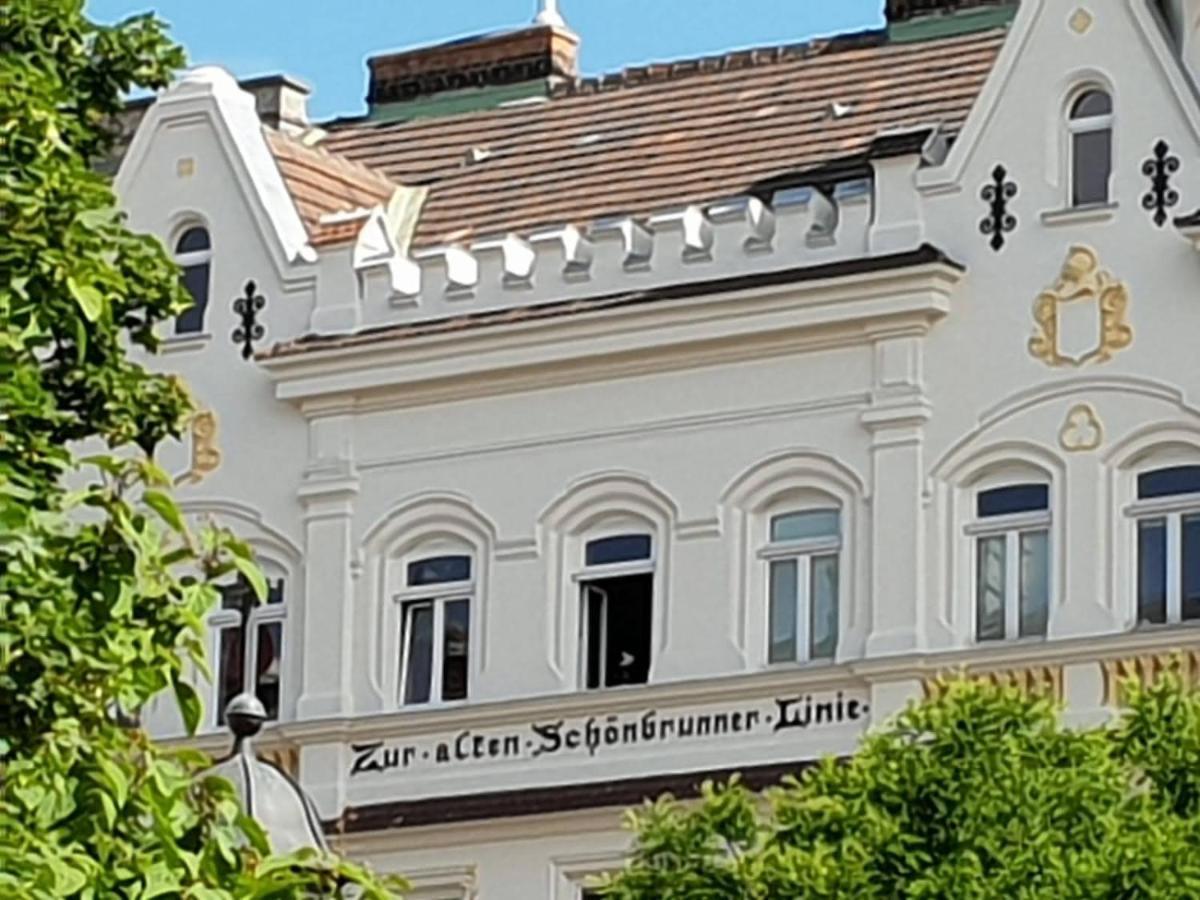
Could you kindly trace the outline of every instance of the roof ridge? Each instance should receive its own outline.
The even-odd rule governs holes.
[[[806,41],[771,45],[760,45],[720,53],[658,61],[624,67],[618,71],[573,79],[552,86],[550,97],[554,98],[674,80],[692,75],[750,68],[810,58],[836,52],[880,46],[888,42],[888,31],[886,27],[810,39]]]

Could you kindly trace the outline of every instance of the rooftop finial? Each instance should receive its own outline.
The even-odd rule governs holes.
[[[560,13],[558,7],[558,0],[539,0],[540,4],[540,10],[535,19],[535,24],[542,25],[546,25],[563,28],[567,27],[564,19]]]

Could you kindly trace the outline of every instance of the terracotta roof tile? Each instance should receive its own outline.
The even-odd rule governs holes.
[[[637,67],[618,75],[572,83],[544,102],[400,123],[334,123],[322,147],[379,171],[402,184],[431,186],[413,243],[417,248],[459,239],[617,215],[644,214],[661,208],[746,193],[758,184],[862,155],[880,130],[940,122],[953,133],[961,127],[996,59],[1007,30],[999,29],[893,45],[878,32],[793,47],[768,48],[685,62]],[[482,162],[469,162],[472,147],[488,151]],[[834,102],[850,111],[839,117],[831,112]]]
[[[362,221],[321,222],[322,217],[387,204],[399,186],[385,175],[350,159],[337,157],[321,149],[313,148],[278,132],[266,130],[268,143],[314,246],[326,246],[354,240]]]

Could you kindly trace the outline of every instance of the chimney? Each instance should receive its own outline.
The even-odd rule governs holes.
[[[372,118],[403,119],[496,107],[506,102],[547,96],[556,82],[577,77],[579,37],[564,24],[554,0],[546,0],[536,20],[531,26],[461,39],[442,44],[389,53],[368,59],[370,82],[367,100]]]
[[[989,7],[1016,6],[1017,0],[886,0],[886,15],[888,24],[930,17],[951,15],[958,12]]]
[[[239,81],[240,86],[254,97],[256,108],[262,122],[273,129],[289,134],[298,135],[308,131],[311,126],[306,105],[312,90],[306,85],[284,74],[274,74]]]

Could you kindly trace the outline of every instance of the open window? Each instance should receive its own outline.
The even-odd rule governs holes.
[[[1067,125],[1069,137],[1070,183],[1070,200],[1072,208],[1110,203],[1110,185],[1113,163],[1113,105],[1111,95],[1100,88],[1088,88],[1076,95],[1069,106]]]
[[[216,639],[216,681],[215,714],[217,726],[224,724],[225,707],[236,695],[252,691],[264,705],[269,719],[276,720],[279,715],[281,696],[281,676],[283,656],[283,629],[286,610],[284,602],[284,581],[280,579],[270,582],[266,602],[260,603],[251,585],[240,575],[236,582],[220,587],[221,605],[210,617],[210,627]]]
[[[1184,465],[1142,472],[1137,478],[1137,501],[1128,509],[1136,522],[1136,564],[1138,621],[1147,624],[1172,624],[1200,619],[1200,465]]]
[[[816,509],[776,515],[770,519],[769,543],[759,552],[768,567],[769,616],[768,662],[772,664],[834,659],[838,645],[839,563],[841,548],[841,515],[838,509]]]
[[[581,682],[590,690],[641,684],[648,682],[651,664],[654,572],[652,538],[645,534],[624,534],[592,540],[585,545],[584,568],[579,577],[581,588]]]
[[[1026,482],[977,492],[975,522],[967,527],[975,542],[975,636],[978,641],[995,641],[1047,635],[1050,600],[1050,524],[1049,485]]]
[[[401,649],[399,691],[400,704],[408,706],[465,700],[468,695],[471,607],[474,590],[472,557],[467,555],[446,555],[419,559],[409,563],[406,570],[406,589],[401,599]]]
[[[204,332],[206,308],[209,303],[212,249],[209,233],[203,226],[193,226],[186,229],[177,240],[175,247],[175,261],[183,268],[182,282],[193,301],[193,305],[178,316],[175,321],[175,335],[200,334]]]

